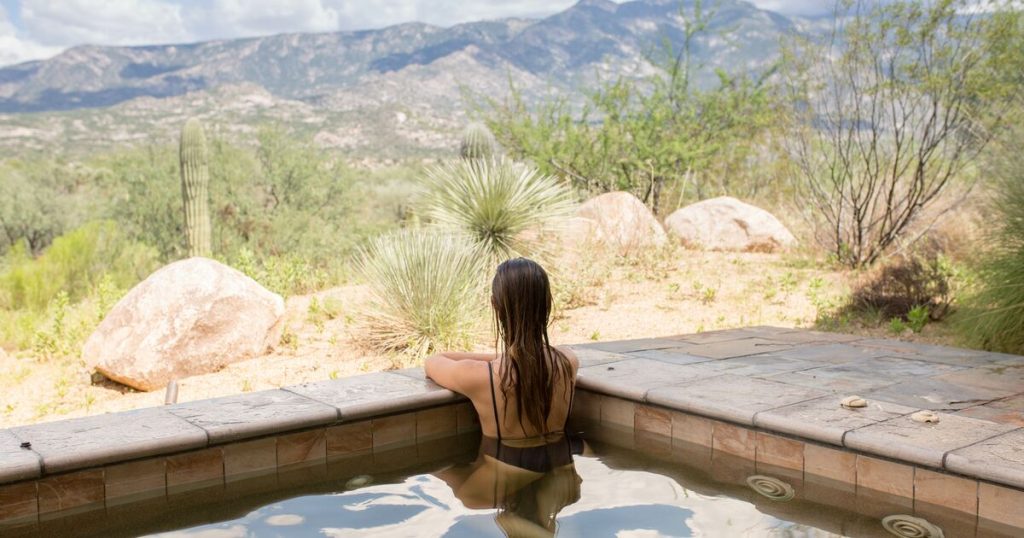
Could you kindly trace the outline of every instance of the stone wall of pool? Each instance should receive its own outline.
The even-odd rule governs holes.
[[[812,477],[847,487],[855,495],[874,493],[910,503],[908,511],[928,505],[1012,528],[1024,529],[1024,357],[804,330],[754,327],[725,331],[573,346],[582,362],[573,414],[574,422],[621,445],[658,450],[665,442],[708,453],[747,462],[760,472],[810,484]],[[219,487],[294,468],[373,454],[407,463],[447,449],[458,434],[478,431],[475,412],[465,399],[426,380],[421,369],[408,369],[159,407],[0,430],[0,530],[5,535],[100,509],[108,511],[148,499]],[[867,407],[851,409],[840,406],[841,398],[855,394],[867,400]],[[919,410],[933,410],[939,422],[921,423],[911,417]],[[384,464],[371,458],[366,465]]]

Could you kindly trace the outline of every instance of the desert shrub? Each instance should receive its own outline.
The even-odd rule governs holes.
[[[41,255],[35,258],[29,256],[24,247],[14,247],[6,257],[5,269],[0,275],[0,306],[7,309],[43,310],[63,292],[73,304],[87,295],[106,278],[116,288],[128,288],[149,274],[157,265],[157,253],[147,246],[130,240],[111,221],[94,221],[57,238]]]
[[[574,207],[571,191],[556,178],[540,173],[536,168],[501,157],[493,159],[472,159],[454,160],[429,168],[425,174],[428,190],[425,213],[438,225],[466,235],[495,262],[517,256],[543,257],[543,232],[557,227],[560,220],[570,216]]]
[[[227,264],[237,269],[270,290],[285,297],[313,292],[327,286],[335,279],[333,274],[325,268],[313,264],[310,260],[294,255],[272,256],[258,257],[251,249],[243,248],[235,256],[227,260]]]
[[[52,159],[14,160],[0,163],[0,255],[20,244],[27,247],[28,252],[33,255],[39,254],[58,236],[80,224],[94,207],[97,197],[93,193],[93,173],[90,169],[65,163]]]
[[[837,3],[836,26],[826,42],[810,41],[797,45],[789,56],[790,76],[783,86],[791,98],[795,121],[786,140],[797,171],[798,199],[821,244],[837,261],[854,268],[870,267],[911,236],[910,229],[929,213],[940,216],[958,205],[974,181],[976,161],[1001,119],[1006,100],[993,93],[986,58],[993,46],[984,39],[992,18],[964,16],[971,3],[961,0],[881,2],[853,1]]]
[[[181,187],[178,169],[178,154],[175,147],[169,144],[120,151],[96,157],[92,163],[101,170],[100,182],[111,203],[105,214],[112,220],[116,221],[126,235],[156,248],[162,261],[173,261],[184,256],[184,229]]]
[[[648,45],[648,60],[656,67],[643,80],[629,75],[603,81],[581,98],[576,95],[557,95],[538,104],[529,102],[514,84],[503,101],[488,97],[481,99],[480,111],[502,146],[515,158],[530,159],[546,173],[562,173],[584,197],[619,190],[632,193],[657,214],[668,213],[684,202],[725,194],[750,197],[777,186],[770,179],[763,164],[781,160],[762,155],[772,145],[763,143],[785,119],[778,111],[773,84],[776,65],[729,70],[708,68],[699,61],[700,42],[722,38],[710,29],[720,22],[718,9],[704,7],[712,2],[682,2],[677,16],[683,23],[682,33],[655,37]]]
[[[0,273],[0,342],[18,349],[34,349],[38,356],[48,358],[77,356],[83,342],[125,291],[149,274],[158,266],[156,249],[129,240],[111,221],[90,222],[56,239],[41,255],[35,258],[30,257],[22,245],[12,249],[4,259],[4,268]]]
[[[850,312],[868,312],[886,320],[894,318],[911,322],[917,333],[925,322],[924,317],[933,321],[942,319],[951,312],[958,286],[958,272],[941,253],[934,249],[922,248],[910,254],[897,256],[881,264],[864,275],[853,289],[845,309]]]
[[[482,276],[484,257],[473,243],[463,236],[418,229],[409,229],[377,237],[361,250],[357,262],[357,271],[368,284],[371,292],[371,305],[364,324],[367,339],[372,346],[385,351],[403,353],[418,358],[439,349],[465,349],[471,345],[478,333],[486,304]]]

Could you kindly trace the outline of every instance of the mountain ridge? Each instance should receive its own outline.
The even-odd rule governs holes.
[[[47,146],[38,131],[55,127],[70,146],[78,136],[68,130],[76,120],[140,132],[144,125],[126,125],[125,110],[137,111],[139,98],[153,111],[147,118],[159,124],[160,110],[176,118],[178,102],[203,101],[205,108],[195,112],[215,117],[218,104],[212,97],[228,98],[219,88],[262,88],[268,94],[258,98],[311,104],[316,111],[292,120],[318,126],[310,131],[317,136],[325,131],[316,117],[326,117],[329,124],[352,110],[363,110],[369,118],[385,110],[422,120],[423,128],[451,138],[466,110],[461,98],[464,89],[492,96],[506,90],[509,78],[530,98],[556,89],[577,96],[597,79],[650,74],[654,68],[647,59],[663,39],[680,48],[685,33],[676,0],[634,0],[619,4],[604,0],[583,0],[565,10],[540,19],[507,18],[463,23],[447,27],[411,22],[374,30],[312,33],[292,33],[181,44],[122,47],[87,45],[70,48],[54,57],[0,68],[0,127],[15,127],[16,135],[0,135],[0,148]],[[758,8],[743,0],[720,0],[708,33],[695,40],[694,55],[704,68],[696,80],[714,81],[713,69],[756,70],[769,64],[777,54],[779,38],[798,29],[800,21]],[[247,125],[266,115],[230,119]],[[327,132],[345,127],[344,123],[327,125]]]

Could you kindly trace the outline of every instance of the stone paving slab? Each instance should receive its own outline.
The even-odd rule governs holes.
[[[715,343],[739,340],[748,338],[773,336],[787,332],[787,330],[766,326],[759,326],[757,327],[751,327],[735,329],[726,329],[689,334],[683,334],[670,337],[672,339],[693,344],[711,344]]]
[[[932,378],[906,380],[861,394],[864,398],[886,401],[923,409],[938,410],[958,410],[983,404],[1012,395],[1011,391],[974,387],[952,383]]]
[[[816,368],[804,369],[798,372],[778,374],[771,379],[788,383],[827,389],[836,392],[856,392],[888,386],[903,380],[929,377],[960,370],[967,367],[940,364],[908,359],[884,357],[870,357],[859,360]]]
[[[676,347],[672,348],[631,352],[625,355],[626,358],[643,358],[661,361],[676,364],[693,364],[713,361],[715,359],[693,355],[686,353],[692,346],[686,347]]]
[[[899,379],[880,378],[876,377],[869,378],[857,377],[848,378],[836,375],[831,371],[820,368],[795,372],[786,372],[768,377],[768,379],[795,385],[818,388],[839,394],[857,394],[869,390],[884,387],[896,383]]]
[[[891,351],[869,348],[858,347],[845,343],[831,343],[800,346],[778,352],[773,354],[786,358],[838,364],[867,359],[894,355]]]
[[[706,367],[735,375],[741,375],[753,377],[768,377],[783,373],[805,370],[828,365],[830,363],[786,358],[772,353],[763,354],[734,358],[715,360],[706,364]]]
[[[990,421],[1011,424],[1024,427],[1024,394],[1020,394],[986,403],[983,405],[967,408],[957,412],[957,414]]]
[[[1011,425],[1001,424],[944,413],[939,413],[940,421],[934,424],[916,422],[908,415],[864,427],[848,432],[843,439],[844,446],[900,460],[941,468],[946,453],[1013,430],[1018,428]]]
[[[20,447],[23,441],[6,430],[0,430],[0,483],[11,482],[26,479],[41,477],[41,463],[40,456],[32,450]]]
[[[1014,425],[1024,428],[1024,412],[1017,410],[1010,410],[994,407],[990,404],[985,404],[956,411],[955,414],[962,416],[995,422]]]
[[[666,338],[645,338],[641,339],[626,340],[583,344],[578,344],[578,347],[594,349],[614,353],[628,353],[628,352],[677,347],[680,345],[678,341]]]
[[[822,398],[762,411],[754,416],[754,425],[766,429],[798,436],[840,446],[843,444],[843,437],[848,431],[885,421],[917,411],[918,409],[889,403],[869,401],[867,408],[847,409],[840,405],[842,397],[838,395],[830,395]]]
[[[1017,429],[999,436],[993,437],[964,448],[958,449],[947,454],[945,464],[946,468],[952,471],[967,475],[991,480],[1024,489],[1024,429]]]
[[[823,391],[760,379],[729,374],[725,374],[715,377],[696,381],[682,386],[653,389],[646,394],[648,402],[692,413],[750,425],[754,424],[754,416],[759,412],[821,397],[827,394]]]
[[[578,373],[578,387],[638,401],[642,401],[649,390],[656,388],[680,384],[717,375],[717,372],[704,368],[702,364],[679,365],[651,359],[638,358],[581,368]]]
[[[354,420],[375,415],[394,413],[457,401],[463,398],[459,395],[438,385],[432,381],[416,379],[408,376],[387,372],[379,372],[341,379],[308,383],[283,389],[337,408],[340,414],[341,420]]]
[[[161,408],[145,408],[112,414],[92,416],[14,428],[10,431],[23,442],[30,442],[32,449],[41,456],[44,473],[51,473],[100,465],[113,462],[177,452],[207,446],[207,433],[203,430]]]
[[[754,326],[735,329],[727,329],[690,334],[677,335],[669,338],[692,343],[703,344],[737,340],[747,338],[762,338],[790,344],[805,343],[826,343],[847,342],[860,340],[865,337],[839,333],[771,326]]]
[[[894,353],[900,356],[904,356],[924,361],[958,365],[974,366],[999,362],[1006,359],[1005,355],[965,349],[884,339],[864,339],[856,342],[851,345],[868,349],[887,351],[890,356]]]
[[[782,331],[763,336],[765,338],[786,343],[816,343],[820,344],[853,342],[864,339],[861,336],[801,329],[788,329]]]
[[[725,359],[793,349],[794,345],[790,344],[781,344],[775,341],[759,337],[695,345],[687,349],[687,354],[716,359]]]
[[[577,345],[568,346],[576,355],[581,367],[591,366],[611,362],[622,360],[630,358],[630,355],[609,352]]]
[[[339,418],[337,408],[284,390],[269,390],[172,405],[164,408],[169,412],[205,430],[211,443],[222,443],[276,433],[283,431],[303,429],[336,422]]]
[[[939,376],[936,379],[953,383],[991,389],[1024,393],[1024,362],[1016,364],[998,364],[979,367]]]

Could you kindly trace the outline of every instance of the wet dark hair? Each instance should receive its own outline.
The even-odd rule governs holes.
[[[514,393],[521,426],[526,430],[524,420],[543,433],[547,433],[546,423],[551,411],[554,397],[552,389],[558,382],[571,376],[571,366],[567,356],[550,346],[547,330],[551,310],[552,300],[548,275],[540,265],[526,258],[515,258],[498,265],[492,284],[492,305],[494,310],[497,342],[504,356],[499,373],[501,390],[505,396],[505,412],[507,413],[509,395]],[[570,385],[566,382],[565,391],[571,391]]]

